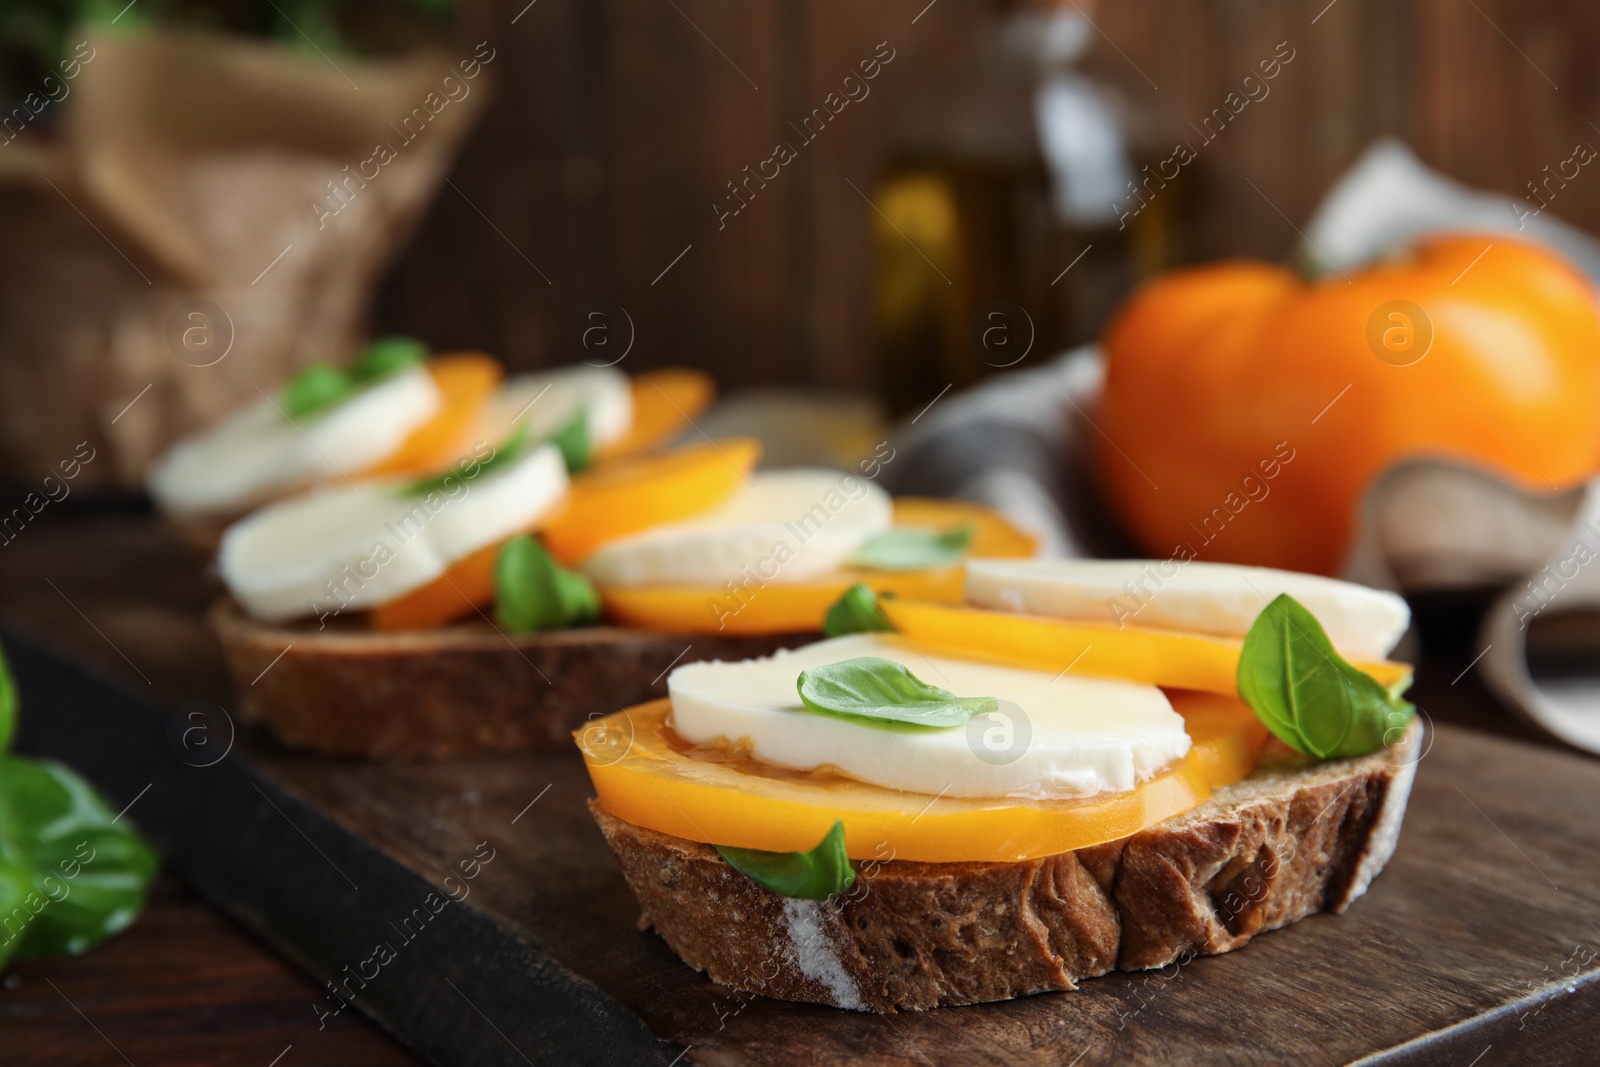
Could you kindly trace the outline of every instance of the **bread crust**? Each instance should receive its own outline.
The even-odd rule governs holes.
[[[1273,742],[1252,774],[1191,811],[1119,841],[1031,861],[999,863],[864,862],[852,890],[828,902],[789,900],[760,887],[724,863],[711,847],[623,822],[591,802],[591,809],[642,908],[641,929],[653,927],[686,963],[724,985],[783,999],[880,1012],[986,1002],[1076,986],[1078,980],[1111,971],[1158,968],[1236,949],[1255,936],[1322,910],[1343,912],[1392,855],[1418,758],[1422,729],[1414,722],[1401,740],[1379,754],[1315,763]]]
[[[378,759],[443,759],[478,753],[517,751],[570,752],[572,732],[588,718],[662,695],[663,675],[674,664],[714,658],[741,660],[814,641],[816,634],[728,637],[597,627],[512,637],[481,621],[428,631],[382,633],[349,624],[269,626],[250,620],[230,601],[214,607],[210,617],[240,693],[240,716],[260,723],[288,747]]]

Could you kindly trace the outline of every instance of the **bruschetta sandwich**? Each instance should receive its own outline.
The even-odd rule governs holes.
[[[1231,949],[1316,911],[1342,911],[1366,890],[1395,848],[1423,733],[1405,692],[1412,669],[1386,659],[1410,623],[1401,597],[1328,578],[1194,561],[971,560],[966,567],[964,604],[878,596],[858,586],[830,614],[828,639],[759,658],[678,665],[669,675],[668,696],[589,723],[575,734],[597,794],[591,808],[651,926],[687,964],[721,984],[768,996],[880,1012],[974,1003],[1072,987],[1114,969],[1145,969]]]
[[[444,394],[444,367],[485,357],[435,357],[377,371],[362,369],[371,354],[357,361],[322,407],[287,404],[298,384],[239,417],[258,429],[221,427],[179,447],[151,481],[164,508],[178,510],[180,472],[236,491],[206,496],[234,508],[258,502],[267,457],[297,456],[296,477],[270,480],[278,496],[225,526],[216,565],[228,595],[213,617],[246,711],[291,746],[372,757],[441,758],[469,752],[566,747],[569,732],[585,718],[658,692],[669,667],[708,658],[744,658],[812,640],[832,605],[856,583],[883,594],[959,602],[967,558],[1031,556],[1036,542],[990,511],[961,503],[891,499],[874,481],[892,451],[886,442],[851,470],[757,470],[761,445],[746,438],[710,439],[691,430],[713,390],[694,372],[657,372],[630,379],[616,370],[578,366],[496,381],[409,429],[398,452],[362,451],[359,468],[328,443],[339,436],[326,427],[402,378]],[[231,483],[225,470],[239,456],[249,479]]]

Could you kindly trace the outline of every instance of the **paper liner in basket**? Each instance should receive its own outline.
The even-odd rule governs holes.
[[[437,52],[394,61],[327,58],[218,34],[152,33],[133,36],[89,35],[80,72],[61,103],[60,135],[47,139],[28,133],[0,146],[0,211],[8,233],[0,252],[0,473],[30,480],[51,472],[85,440],[97,451],[75,485],[136,487],[148,462],[176,437],[271,389],[310,359],[343,356],[361,341],[367,300],[379,276],[413,229],[488,97],[490,51],[458,57]],[[387,162],[374,163],[380,146],[389,146]]]

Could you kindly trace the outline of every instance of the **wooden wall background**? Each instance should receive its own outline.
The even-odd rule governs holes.
[[[972,42],[1006,10],[992,0],[730,0],[497,0],[470,7],[465,37],[495,43],[501,96],[416,241],[385,287],[376,313],[381,327],[414,331],[441,345],[485,347],[521,367],[571,360],[567,323],[582,303],[601,298],[626,307],[638,334],[628,367],[687,362],[713,370],[729,387],[782,382],[871,390],[877,383],[872,330],[871,207],[849,184],[870,191],[893,130],[939,80],[953,77]],[[1581,0],[1114,0],[1099,5],[1092,66],[1139,108],[1177,126],[1205,115],[1283,40],[1297,50],[1267,99],[1247,109],[1183,176],[1198,210],[1193,256],[1283,256],[1296,239],[1288,218],[1301,223],[1329,184],[1375,136],[1398,134],[1432,165],[1474,185],[1516,194],[1581,140],[1600,145],[1595,125],[1600,8]],[[753,164],[882,40],[897,53],[864,100],[849,108],[721,233],[711,204],[746,164]],[[1555,214],[1600,231],[1600,170],[1583,173],[1551,206]]]

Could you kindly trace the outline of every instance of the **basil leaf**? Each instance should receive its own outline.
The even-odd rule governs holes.
[[[922,527],[895,527],[866,541],[848,561],[851,565],[880,570],[896,571],[941,568],[959,563],[966,555],[976,534],[975,526],[969,524],[942,532]]]
[[[998,699],[988,697],[960,698],[947,691],[920,681],[902,664],[876,657],[862,657],[801,671],[796,685],[803,705],[813,712],[884,723],[943,728],[963,725],[975,715],[998,710]]]
[[[849,890],[857,875],[846,854],[843,822],[837,820],[817,846],[809,851],[787,853],[719,846],[713,846],[728,864],[761,886],[784,897],[813,900],[824,900]]]
[[[0,909],[0,958],[83,952],[130,925],[142,907],[159,861],[127,823],[121,824],[89,784],[61,764],[9,756],[0,760]]]
[[[4,754],[9,748],[16,726],[18,701],[15,682],[3,650],[0,649],[0,754]]]
[[[535,539],[526,534],[510,539],[500,550],[495,569],[496,614],[500,624],[512,633],[523,634],[569,627],[595,621],[599,615],[599,600],[594,588],[585,577],[563,569]]]
[[[319,361],[308,364],[295,374],[284,387],[283,402],[287,416],[296,419],[319,413],[345,402],[354,391],[349,376],[341,369],[330,363]]]
[[[577,473],[587,466],[592,456],[592,447],[587,408],[580,408],[576,415],[549,439],[561,452],[569,474]]]
[[[463,460],[450,470],[441,474],[401,485],[397,491],[401,496],[423,496],[435,492],[445,492],[451,490],[450,481],[470,482],[509,466],[524,455],[527,450],[528,431],[525,425],[516,428],[504,443],[500,445],[488,459],[477,463],[476,468],[469,473],[466,469],[475,465]]]
[[[823,619],[822,631],[826,637],[837,637],[855,633],[892,631],[894,627],[879,607],[876,596],[870,587],[859,583],[851,586],[827,611]]]
[[[416,339],[404,337],[388,337],[372,341],[356,359],[351,369],[350,376],[355,382],[363,384],[379,381],[422,366],[429,352],[428,346]]]
[[[1405,726],[1415,714],[1415,707],[1339,656],[1315,615],[1288,594],[1279,595],[1255,621],[1245,639],[1236,676],[1240,695],[1273,734],[1297,751],[1321,759],[1363,755],[1384,748],[1388,732]]]
[[[305,366],[291,378],[284,388],[283,401],[289,418],[301,418],[327,411],[345,402],[363,387],[421,366],[428,353],[427,347],[413,338],[391,337],[372,342],[364,349],[348,371],[325,361],[317,361]]]

